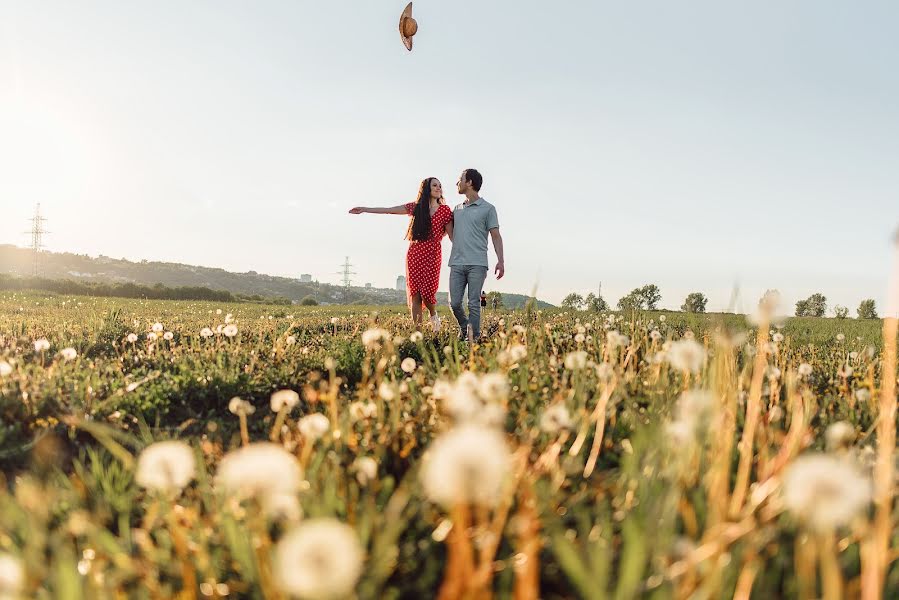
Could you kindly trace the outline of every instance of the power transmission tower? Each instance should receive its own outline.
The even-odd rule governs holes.
[[[40,254],[43,247],[42,239],[44,234],[51,233],[44,229],[44,223],[48,220],[40,214],[40,203],[37,202],[34,216],[30,220],[32,224],[31,230],[23,233],[31,236],[32,262],[32,276],[37,277],[40,273]]]
[[[358,273],[350,270],[353,265],[349,263],[349,257],[347,256],[344,263],[341,266],[342,270],[336,273],[342,276],[342,284],[344,288],[344,301],[347,300],[348,291],[352,283],[350,276]]]

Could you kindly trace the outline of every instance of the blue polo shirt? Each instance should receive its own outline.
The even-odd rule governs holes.
[[[479,196],[475,201],[468,203],[460,203],[453,209],[453,243],[448,266],[480,266],[489,267],[487,251],[489,230],[499,227],[497,213],[495,207]]]

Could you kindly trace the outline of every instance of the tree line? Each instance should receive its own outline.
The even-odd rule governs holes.
[[[67,295],[74,295],[165,300],[197,300],[223,302],[264,302],[278,304],[290,304],[291,300],[284,298],[265,298],[259,295],[249,295],[233,294],[228,291],[199,286],[190,286],[170,287],[160,284],[151,286],[132,283],[116,283],[84,282],[67,279],[52,279],[37,277],[16,277],[0,274],[0,290],[38,290]]]
[[[654,284],[648,284],[633,290],[618,300],[617,307],[618,311],[657,310],[662,296],[658,287]],[[596,312],[609,310],[610,306],[600,294],[589,293],[585,296],[572,292],[561,301],[561,308],[572,310],[584,310]],[[796,302],[795,316],[825,317],[827,313],[827,299],[822,293],[816,293],[806,299]],[[702,292],[691,292],[685,299],[680,308],[683,312],[694,313],[705,313],[708,301],[707,297]],[[863,299],[856,310],[857,318],[862,319],[878,319],[875,299]],[[846,307],[837,305],[833,309],[833,315],[837,318],[847,318],[850,310]]]

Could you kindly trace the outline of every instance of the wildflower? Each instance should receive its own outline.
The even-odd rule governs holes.
[[[360,485],[365,486],[377,478],[378,464],[372,457],[362,456],[364,457],[359,457],[353,462],[352,469],[356,474],[356,478]]]
[[[784,341],[784,336],[781,332],[777,332],[773,334],[772,339],[775,343],[779,343]]]
[[[422,332],[418,331],[414,331],[410,336],[410,341],[414,343],[418,343],[422,341],[423,340],[423,336]]]
[[[0,598],[14,600],[20,597],[25,584],[25,572],[21,561],[17,558],[9,554],[4,553],[0,553]]]
[[[831,531],[838,527],[849,524],[853,519],[863,513],[871,501],[872,493],[870,481],[859,473],[854,466],[835,457],[818,454],[810,454],[798,458],[788,469],[783,480],[783,499],[787,508],[812,529],[821,532]]]
[[[200,336],[203,338],[207,338],[211,337],[215,334],[214,333],[212,329],[208,327],[203,327],[200,332]]]
[[[158,338],[158,334],[154,332],[149,332],[146,337],[150,341],[156,341]]]
[[[337,317],[333,317],[330,319],[330,323],[333,325],[334,325],[338,324],[339,320],[339,318]]]
[[[286,345],[291,346],[295,344],[296,342],[296,337],[292,335],[288,335],[285,341]]]
[[[283,495],[295,495],[301,487],[303,477],[302,470],[296,458],[281,446],[267,442],[261,442],[248,445],[228,453],[220,462],[215,480],[217,487],[227,494],[236,496],[240,499],[255,498],[261,502],[264,508],[267,498]]]
[[[415,359],[411,358],[412,357],[407,357],[402,361],[401,365],[401,369],[405,372],[410,374],[415,371],[417,365]]]
[[[825,432],[825,443],[826,449],[830,452],[847,449],[854,443],[857,434],[855,428],[849,423],[845,421],[839,421],[828,426]]]
[[[871,391],[867,388],[859,388],[855,390],[854,395],[856,400],[863,403],[869,401],[871,397]]]
[[[853,351],[849,353],[849,357],[851,360],[855,360],[858,358],[859,354],[857,351]]]
[[[225,324],[229,324],[233,322],[234,319],[233,314],[229,313],[227,314],[226,315],[224,320],[225,322]]]
[[[274,392],[271,396],[270,400],[271,410],[276,413],[279,412],[284,408],[288,411],[292,410],[300,401],[300,396],[295,390],[285,389]]]
[[[577,333],[574,337],[575,342],[579,344],[583,343],[585,340],[585,335],[582,333]]]
[[[696,424],[705,419],[711,411],[714,404],[715,398],[711,392],[702,390],[691,390],[682,393],[677,403],[676,410],[676,416],[677,420],[686,422]]]
[[[839,368],[837,373],[839,377],[847,378],[851,376],[854,372],[853,368],[846,363]]]
[[[812,373],[813,370],[810,364],[806,363],[801,363],[798,368],[797,372],[800,377],[809,377]]]
[[[330,430],[330,422],[326,416],[320,413],[313,413],[303,417],[298,423],[298,429],[303,436],[311,441],[317,440],[323,436]]]
[[[223,311],[221,310],[223,309],[216,309],[215,313],[217,314],[215,315],[221,315]]]
[[[44,352],[50,349],[50,342],[45,338],[41,338],[34,341],[34,346],[35,352]]]
[[[239,397],[235,396],[229,402],[228,408],[231,413],[236,415],[240,415],[242,414],[246,416],[255,413],[255,407],[249,402]]]
[[[667,357],[670,364],[675,368],[684,372],[699,373],[706,358],[706,352],[702,345],[693,340],[683,339],[672,343],[667,353]]]
[[[151,330],[153,332],[158,333],[163,331],[164,327],[162,323],[157,322],[152,325]]]
[[[389,332],[380,328],[371,328],[362,333],[362,339],[363,345],[368,349],[374,349],[379,348],[383,341],[389,339]]]
[[[13,372],[13,368],[11,364],[5,361],[0,361],[0,377],[5,377],[9,375]]]
[[[194,453],[190,446],[184,442],[172,440],[155,443],[145,448],[141,453],[137,462],[135,480],[139,485],[145,488],[162,492],[177,492],[184,488],[195,476],[195,458]]]
[[[351,527],[331,518],[320,518],[307,521],[285,535],[276,546],[272,569],[275,579],[282,590],[292,596],[312,600],[342,598],[352,595],[362,571],[364,555],[362,547],[355,532]]]
[[[503,483],[510,469],[511,457],[503,435],[494,429],[476,425],[462,425],[438,437],[431,445],[426,455],[422,472],[422,482],[426,493],[431,499],[448,509],[460,503],[471,503],[486,506],[493,506],[499,501]]]
[[[658,317],[659,321],[663,323],[665,322],[667,318],[666,315],[663,314]]]
[[[577,370],[585,368],[588,358],[586,351],[575,351],[567,354],[564,360],[565,368],[569,370]]]
[[[74,360],[77,356],[77,351],[71,347],[63,348],[59,353],[65,361],[69,361]]]
[[[226,336],[230,338],[236,336],[238,332],[238,328],[234,324],[230,324],[223,327],[222,333]]]
[[[658,330],[654,329],[649,333],[650,340],[657,341],[662,338],[662,335]]]
[[[845,336],[843,333],[839,333],[838,335],[837,333],[836,339],[838,342],[842,342],[845,340]]]
[[[568,429],[571,425],[571,418],[567,408],[561,403],[556,403],[547,408],[543,413],[540,420],[540,429],[547,433],[553,434],[562,429]]]
[[[172,340],[174,336],[173,332],[169,331],[168,331],[163,334],[163,339],[167,341],[171,341]]]
[[[781,373],[780,369],[773,365],[769,365],[766,371],[766,374],[769,380],[776,381],[781,377]]]

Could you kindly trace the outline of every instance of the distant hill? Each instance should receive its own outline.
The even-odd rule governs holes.
[[[309,296],[321,304],[405,304],[405,292],[387,288],[342,287],[319,282],[301,282],[297,279],[260,274],[254,271],[235,273],[223,269],[164,262],[146,261],[133,262],[126,259],[115,259],[101,255],[97,257],[68,253],[46,253],[41,256],[41,276],[48,279],[67,279],[84,282],[130,283],[152,286],[158,284],[170,287],[204,287],[243,296],[260,296],[268,298],[284,298],[297,302]],[[30,249],[0,244],[0,273],[23,277],[31,276],[32,256]],[[528,299],[525,295],[503,293],[503,303],[508,308],[519,308],[524,306]],[[447,293],[438,293],[438,304],[448,305]],[[539,308],[552,308],[551,304],[537,300]]]

